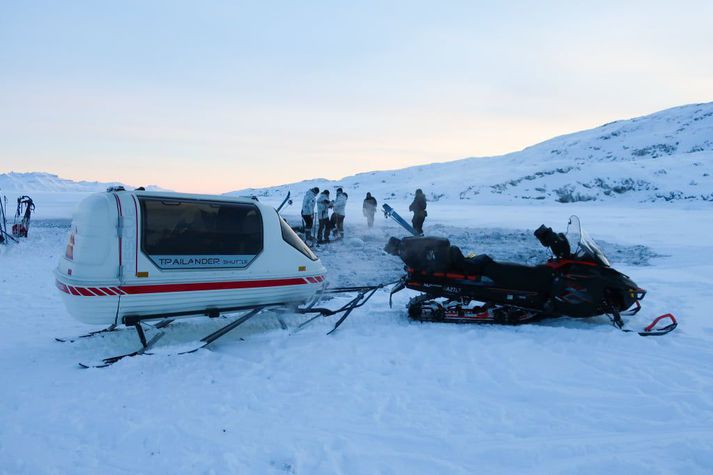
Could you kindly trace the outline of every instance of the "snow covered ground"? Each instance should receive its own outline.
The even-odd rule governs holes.
[[[361,174],[335,181],[319,180],[237,193],[258,195],[261,201],[276,205],[290,189],[295,202],[284,212],[297,221],[303,192],[312,185],[332,189],[339,185],[349,193],[345,240],[319,249],[332,285],[370,284],[392,280],[401,273],[401,262],[381,251],[389,235],[403,235],[394,223],[379,216],[374,230],[366,229],[360,203],[367,190],[405,215],[412,191],[421,186],[429,197],[426,233],[448,237],[467,252],[487,253],[498,259],[534,263],[547,256],[531,234],[542,222],[564,232],[569,215],[576,214],[619,269],[648,291],[643,311],[628,323],[639,329],[660,313],[673,312],[681,323],[674,333],[655,339],[616,331],[604,317],[581,320],[562,319],[517,327],[409,323],[404,307],[412,293],[400,292],[389,309],[387,289],[379,293],[329,337],[333,319],[319,319],[299,332],[293,331],[306,317],[285,316],[290,329],[282,330],[275,316],[261,314],[207,349],[187,356],[168,356],[172,349],[209,333],[228,320],[186,319],[169,326],[154,355],[126,359],[109,368],[82,370],[76,364],[135,349],[135,336],[126,330],[72,343],[57,343],[53,337],[76,335],[95,329],[72,320],[63,307],[51,273],[65,248],[68,223],[74,206],[92,191],[103,190],[107,184],[69,181],[43,173],[0,175],[0,192],[11,200],[28,192],[38,205],[28,241],[0,248],[0,451],[0,473],[253,473],[257,474],[370,473],[713,473],[713,242],[713,103],[685,106],[560,137],[509,155]]]
[[[353,313],[334,335],[326,336],[334,321],[321,318],[298,333],[292,331],[305,317],[287,316],[289,331],[282,330],[273,315],[254,318],[208,350],[185,356],[154,355],[127,359],[110,368],[82,370],[76,364],[130,349],[136,344],[128,331],[73,343],[56,343],[53,337],[77,334],[93,329],[72,320],[62,306],[51,273],[66,244],[66,221],[37,222],[24,243],[0,248],[0,372],[5,380],[0,395],[0,473],[348,473],[709,473],[713,470],[713,283],[711,208],[678,204],[605,205],[601,203],[481,205],[465,200],[429,204],[428,233],[447,236],[467,250],[490,253],[501,259],[535,260],[543,255],[530,231],[543,223],[563,231],[569,214],[578,214],[592,236],[602,242],[614,265],[649,290],[642,312],[629,323],[636,329],[658,314],[671,311],[681,320],[677,331],[661,338],[644,338],[613,329],[605,317],[583,320],[564,319],[517,327],[422,324],[408,322],[404,306],[410,293],[398,293],[390,310],[387,290],[376,295],[369,305]],[[402,234],[394,224],[380,217],[374,230],[367,230],[354,199],[347,212],[347,240],[319,250],[334,285],[381,282],[399,274],[400,262],[380,251],[388,236]],[[206,334],[226,322],[192,318],[170,326],[159,347],[163,352],[198,335]],[[395,208],[405,210],[407,202],[394,201]]]

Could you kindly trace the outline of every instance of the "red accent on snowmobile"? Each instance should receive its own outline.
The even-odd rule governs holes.
[[[671,323],[677,325],[677,321],[674,315],[670,313],[665,314],[661,315],[660,316],[653,320],[653,322],[646,327],[645,327],[644,331],[647,332],[651,332],[658,322],[664,319],[669,319],[673,322]]]
[[[596,267],[600,265],[593,262],[578,260],[564,259],[558,260],[549,260],[544,264],[549,267],[554,269],[558,269],[567,265],[573,264],[582,265],[592,266]]]

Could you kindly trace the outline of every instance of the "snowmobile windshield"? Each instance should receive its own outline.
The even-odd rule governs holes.
[[[581,226],[578,216],[572,215],[569,220],[567,232],[567,236],[573,256],[580,259],[595,262],[608,267],[610,266],[610,262],[601,249],[591,237],[584,230]]]

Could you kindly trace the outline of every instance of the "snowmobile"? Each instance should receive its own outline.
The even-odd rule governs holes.
[[[487,323],[516,324],[563,316],[583,318],[607,314],[615,326],[625,331],[622,317],[636,314],[641,308],[640,302],[647,293],[627,276],[611,267],[609,261],[599,247],[582,229],[578,217],[571,216],[567,234],[557,233],[543,224],[533,233],[540,243],[551,250],[553,256],[544,264],[532,266],[496,261],[486,255],[465,258],[459,248],[451,245],[447,238],[421,237],[391,238],[385,249],[389,253],[400,257],[406,266],[406,274],[401,283],[392,290],[392,294],[406,288],[422,292],[408,303],[408,315],[413,320],[461,323]],[[646,336],[666,334],[677,326],[674,315],[667,314],[659,317],[638,334]],[[670,324],[662,328],[655,327],[661,320],[670,320]],[[472,305],[476,301],[483,305]]]
[[[33,201],[29,196],[24,195],[17,198],[17,207],[15,217],[15,221],[12,227],[12,233],[14,237],[27,237],[30,225],[30,221],[31,215],[35,208]]]

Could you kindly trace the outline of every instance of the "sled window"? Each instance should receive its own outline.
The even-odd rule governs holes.
[[[299,237],[282,217],[280,217],[280,221],[283,240],[289,244],[310,259],[316,261],[318,258],[312,251]]]
[[[257,207],[251,204],[174,199],[140,198],[142,213],[142,249],[148,256],[243,256],[243,260],[196,259],[196,262],[208,263],[207,267],[244,267],[263,249],[263,234],[262,217]],[[171,264],[170,267],[201,267],[201,265],[192,266],[188,264]],[[179,263],[190,262],[180,259],[175,261]],[[159,261],[169,263],[167,259],[159,259]]]

